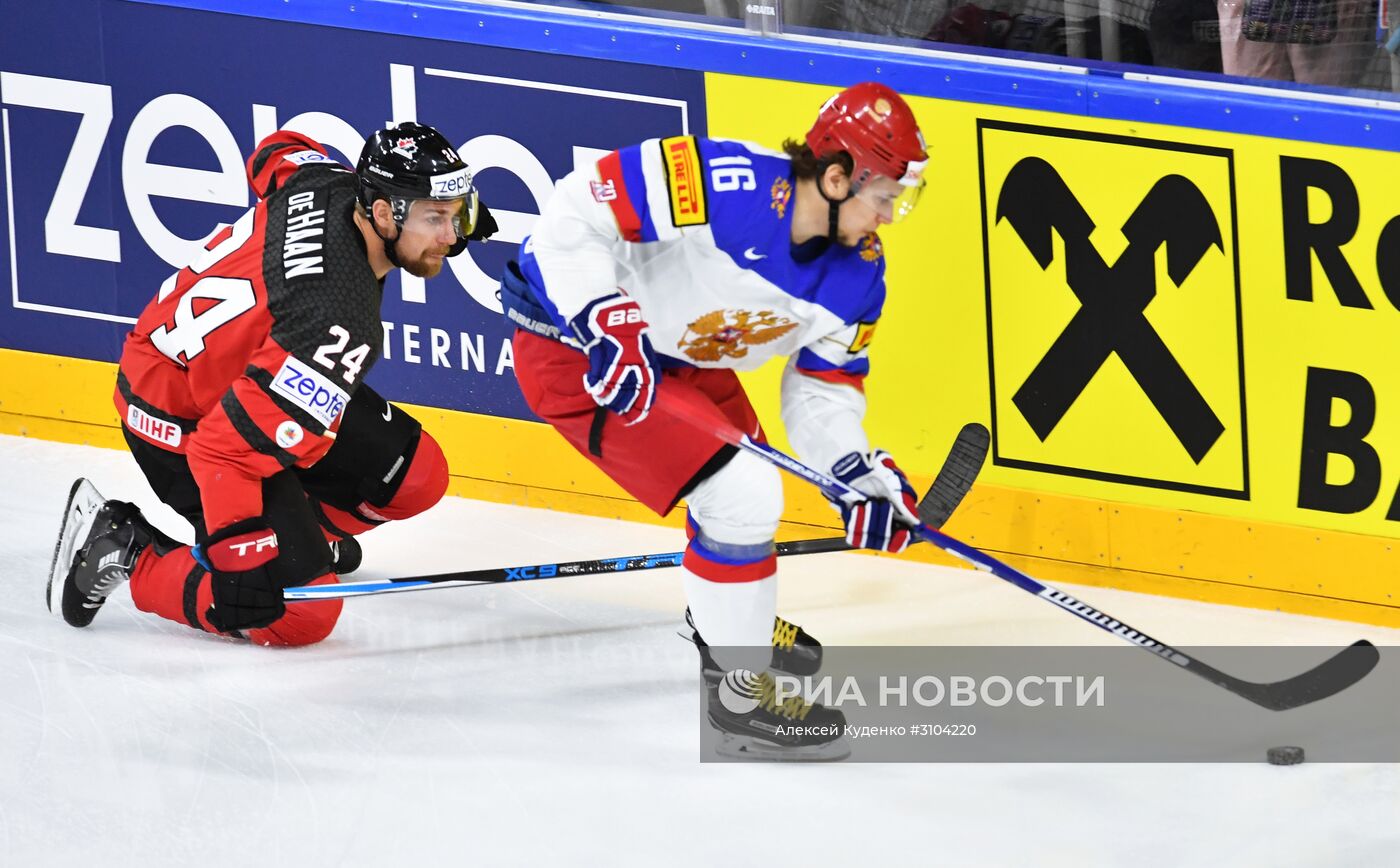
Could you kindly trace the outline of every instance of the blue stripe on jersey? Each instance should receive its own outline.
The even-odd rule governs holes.
[[[869,358],[863,356],[843,364],[837,365],[823,358],[808,348],[804,347],[800,350],[796,360],[797,367],[804,370],[819,372],[839,370],[849,374],[861,376],[868,375],[870,369]]]
[[[788,157],[752,150],[742,142],[698,139],[707,193],[710,232],[716,245],[740,268],[754,272],[789,295],[823,307],[849,325],[878,320],[885,300],[884,257],[864,258],[872,251],[837,246],[806,262],[794,262],[791,253],[791,219],[797,191]],[[650,212],[645,177],[642,171],[643,148],[657,149],[652,158],[661,158],[655,139],[617,151],[623,185],[640,221],[641,242],[657,242],[656,218],[670,225],[670,212],[654,215]],[[567,331],[568,325],[544,289],[545,283],[535,258],[522,247],[518,262],[542,307],[558,327]],[[859,368],[841,368],[851,373],[863,373],[868,364],[862,361]],[[738,157],[714,166],[712,159]],[[717,178],[723,179],[725,190],[715,190]],[[804,364],[810,370],[823,370],[815,364]],[[667,362],[686,363],[663,356]]]
[[[623,175],[623,182],[633,208],[639,216],[641,225],[640,232],[642,242],[654,242],[658,237],[649,206],[648,192],[641,162],[641,149],[644,145],[638,144],[619,149],[618,153]],[[657,148],[655,141],[643,143],[652,148]]]
[[[699,149],[705,168],[711,231],[717,245],[738,267],[754,272],[788,294],[823,307],[848,324],[875,321],[879,316],[885,296],[883,255],[869,261],[862,254],[862,248],[833,247],[809,262],[794,262],[791,253],[791,219],[797,191],[788,157],[750,150],[743,142],[699,139]],[[715,190],[718,178],[725,178],[726,190]]]
[[[533,291],[534,300],[543,308],[553,322],[566,334],[572,336],[573,331],[554,303],[543,289],[545,283],[533,252],[527,251],[529,235],[521,243],[518,260],[521,271]]]

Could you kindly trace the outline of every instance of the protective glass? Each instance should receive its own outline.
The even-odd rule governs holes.
[[[417,199],[409,201],[407,210],[401,225],[405,231],[419,233],[431,238],[444,234],[447,227],[451,227],[457,239],[462,240],[468,238],[474,231],[478,213],[477,198],[473,190],[468,196],[452,199]]]
[[[919,164],[919,170],[907,172],[904,180],[897,180],[883,176],[876,176],[868,181],[855,193],[855,197],[871,208],[884,220],[891,223],[897,223],[906,218],[915,208],[924,188],[924,182],[921,176],[922,164]]]

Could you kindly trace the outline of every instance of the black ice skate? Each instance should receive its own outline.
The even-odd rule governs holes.
[[[89,481],[79,478],[72,487],[51,566],[47,595],[50,611],[60,614],[68,624],[77,627],[88,626],[110,594],[129,577],[138,556],[152,542],[175,545],[148,524],[136,506],[122,501],[105,501]]]
[[[709,721],[720,737],[715,751],[722,756],[737,759],[758,759],[782,761],[838,761],[850,756],[850,745],[844,736],[845,718],[842,712],[792,696],[778,702],[773,677],[770,673],[755,673],[741,669],[727,673],[714,683],[707,683]]]
[[[820,668],[822,656],[821,644],[800,627],[776,616],[772,638],[773,654],[770,667],[782,673],[801,677],[815,674]],[[723,677],[724,672],[714,661],[708,650],[708,645],[696,630],[689,607],[685,614],[686,623],[692,630],[691,640],[698,647],[701,656],[702,672],[708,682],[713,683]]]

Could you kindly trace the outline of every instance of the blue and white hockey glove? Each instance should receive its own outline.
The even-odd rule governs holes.
[[[852,452],[837,460],[831,469],[833,476],[871,498],[854,504],[833,501],[841,512],[845,524],[847,543],[853,547],[896,553],[902,552],[912,540],[911,528],[918,524],[916,493],[891,456],[883,450],[875,450],[868,455]]]
[[[589,357],[589,372],[583,376],[584,388],[598,404],[622,416],[628,426],[644,420],[653,404],[660,373],[659,363],[648,336],[648,326],[637,303],[621,293],[614,293],[591,303],[569,323]]]

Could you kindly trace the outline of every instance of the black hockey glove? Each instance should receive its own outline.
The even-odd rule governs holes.
[[[278,555],[277,537],[263,518],[253,518],[236,523],[215,533],[195,550],[195,557],[211,574],[213,605],[206,611],[206,620],[222,633],[268,626],[285,614],[283,590],[273,577],[270,567]]]

